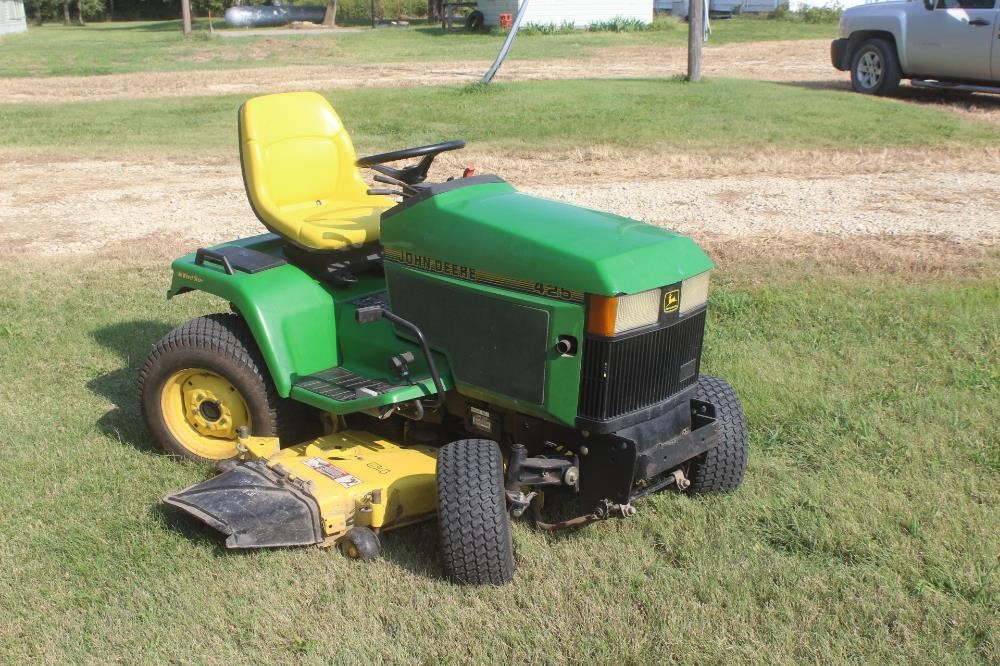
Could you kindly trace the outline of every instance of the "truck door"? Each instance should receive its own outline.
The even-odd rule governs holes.
[[[906,75],[940,79],[964,79],[986,81],[991,79],[991,57],[995,58],[993,43],[997,41],[995,0],[924,0],[924,8],[917,5],[908,13],[907,57],[908,63]]]
[[[993,40],[992,47],[992,64],[991,68],[992,78],[994,82],[1000,81],[1000,10],[994,8],[994,24],[992,27]]]

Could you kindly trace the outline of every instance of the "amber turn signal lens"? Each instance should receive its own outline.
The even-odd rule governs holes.
[[[587,331],[592,334],[611,338],[615,333],[615,326],[617,314],[617,298],[601,296],[590,294],[589,298],[587,320]]]

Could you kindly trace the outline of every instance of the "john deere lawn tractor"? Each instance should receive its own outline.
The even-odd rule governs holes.
[[[199,289],[227,300],[231,312],[200,317],[172,330],[156,345],[140,373],[141,406],[151,432],[170,454],[216,464],[218,475],[164,499],[224,534],[228,548],[335,545],[353,558],[377,557],[380,532],[437,516],[444,565],[451,578],[462,583],[502,583],[515,571],[510,519],[528,513],[540,529],[555,530],[636,513],[636,500],[667,487],[691,493],[734,490],[742,481],[747,457],[746,427],[738,398],[726,382],[699,374],[711,262],[691,239],[641,222],[522,194],[497,176],[470,174],[431,184],[425,181],[436,155],[464,147],[461,140],[358,158],[335,110],[317,93],[290,93],[253,98],[238,111],[243,178],[252,209],[270,233],[198,250],[175,261],[169,297]],[[366,184],[359,169],[368,169],[376,186]]]

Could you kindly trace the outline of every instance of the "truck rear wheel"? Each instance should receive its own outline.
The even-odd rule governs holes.
[[[717,377],[701,376],[698,382],[697,399],[715,404],[719,441],[718,445],[693,460],[688,468],[688,477],[691,483],[687,492],[698,494],[733,491],[740,486],[744,478],[748,455],[748,438],[744,413],[734,389],[725,381]]]
[[[853,53],[851,61],[851,80],[853,89],[859,93],[883,96],[892,96],[898,89],[901,77],[901,73],[895,46],[886,40],[875,38],[863,42]]]
[[[498,445],[491,440],[470,439],[451,442],[439,450],[437,465],[438,516],[443,564],[448,577],[461,584],[502,584],[512,581],[514,570],[513,544],[503,480],[504,473],[503,460]]]
[[[152,434],[165,451],[179,457],[205,462],[217,462],[237,457],[236,439],[239,428],[245,425],[254,436],[280,436],[284,443],[292,443],[310,415],[305,406],[279,396],[250,331],[243,319],[236,314],[214,314],[191,320],[169,332],[154,348],[140,372],[139,391],[142,414]]]

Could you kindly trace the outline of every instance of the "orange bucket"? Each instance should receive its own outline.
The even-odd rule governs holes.
[[[509,13],[501,13],[498,18],[499,18],[500,27],[504,29],[509,29],[512,27],[513,19],[513,15]]]

